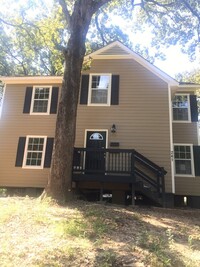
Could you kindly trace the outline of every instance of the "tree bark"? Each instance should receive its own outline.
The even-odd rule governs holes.
[[[57,117],[56,126],[54,145],[51,167],[47,186],[43,194],[51,197],[59,202],[64,202],[70,198],[71,194],[71,179],[72,169],[73,153],[76,129],[76,122],[78,99],[79,93],[81,72],[85,51],[85,43],[86,37],[92,16],[100,7],[102,5],[110,1],[108,0],[97,1],[89,0],[77,0],[74,5],[74,10],[70,18],[70,37],[68,43],[67,48],[64,52],[65,62],[64,73]]]

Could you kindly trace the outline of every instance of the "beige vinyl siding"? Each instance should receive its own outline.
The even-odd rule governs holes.
[[[6,90],[3,106],[2,115],[0,121],[0,146],[1,150],[0,157],[0,186],[32,187],[44,187],[46,184],[49,171],[49,168],[39,170],[27,169],[26,170],[19,167],[15,167],[15,163],[17,150],[18,142],[19,137],[24,137],[28,135],[36,135],[41,136],[54,137],[55,125],[56,114],[44,115],[35,115],[23,114],[24,99],[27,86],[34,86],[32,85],[7,85]]]
[[[166,177],[166,188],[169,193],[172,189],[171,172],[170,149],[169,114],[168,88],[167,84],[149,71],[133,60],[124,59],[116,60],[102,60],[94,60],[89,73],[110,73],[120,75],[119,104],[107,107],[98,107],[83,105],[78,106],[77,125],[76,146],[82,147],[84,144],[85,129],[108,129],[108,145],[111,142],[120,142],[120,148],[132,148],[143,154],[160,166],[165,168],[168,173]],[[110,133],[110,129],[113,123],[116,125],[117,131],[115,134]]]
[[[110,73],[120,75],[119,105],[99,107],[83,105],[78,105],[76,140],[76,146],[84,147],[85,133],[86,129],[108,129],[108,148],[111,142],[120,142],[120,148],[132,148],[143,154],[160,166],[165,168],[168,173],[166,177],[166,188],[167,192],[171,192],[172,188],[171,173],[170,148],[169,115],[168,86],[166,83],[138,63],[130,59],[93,60],[91,69],[85,73]],[[35,115],[23,114],[23,109],[26,87],[36,85],[31,85],[13,85],[7,86],[0,125],[0,145],[1,149],[0,158],[0,186],[37,187],[43,187],[46,185],[49,169],[35,170],[26,170],[19,167],[15,167],[15,162],[17,150],[18,138],[27,135],[34,135],[52,137],[54,136],[56,114],[44,115]],[[110,128],[114,123],[118,131],[114,134],[110,134]]]
[[[99,54],[100,55],[127,55],[131,54],[125,51],[125,50],[121,48],[117,45],[109,49],[107,49]]]
[[[198,130],[197,128],[198,126],[196,122],[192,122],[190,123],[173,123],[173,137],[174,143],[189,144],[199,145],[198,144]]]
[[[198,145],[198,126],[197,122],[190,122],[186,123],[182,122],[173,122],[173,141],[174,143],[183,145],[186,144]],[[200,192],[200,177],[187,177],[175,176],[175,182],[176,194],[179,195],[184,195],[199,196]],[[193,94],[193,92],[183,92],[186,93]]]
[[[194,196],[199,196],[200,194],[200,177],[175,177],[176,194],[178,195],[182,195],[189,196],[189,195]]]

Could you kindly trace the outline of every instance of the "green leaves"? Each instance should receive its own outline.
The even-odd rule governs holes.
[[[191,59],[195,58],[200,39],[200,5],[199,1],[164,0],[160,1],[148,0],[135,1],[127,0],[113,0],[102,6],[94,16],[87,37],[87,48],[91,51],[95,50],[113,41],[118,40],[142,55],[152,61],[153,57],[160,56],[163,48],[169,46],[178,44],[182,46],[183,51],[189,55]],[[59,1],[39,0],[35,1],[31,0],[22,1],[20,0],[2,0],[2,7],[0,11],[0,75],[60,75],[63,71],[63,59],[62,49],[67,46],[67,42],[69,37],[68,25],[63,10],[59,4]],[[148,26],[153,34],[152,45],[153,49],[138,42],[136,36],[137,32],[143,32]],[[64,0],[70,16],[72,14],[76,1]],[[151,57],[150,59],[148,49],[151,49]]]

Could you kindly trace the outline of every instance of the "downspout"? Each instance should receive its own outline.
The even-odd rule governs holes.
[[[170,151],[171,165],[171,169],[172,185],[172,193],[176,194],[175,193],[175,184],[174,167],[174,151],[173,140],[173,136],[172,119],[172,104],[171,106],[172,101],[171,96],[172,98],[171,92],[171,88],[169,84],[168,86],[168,93],[169,109],[169,122],[170,138]]]

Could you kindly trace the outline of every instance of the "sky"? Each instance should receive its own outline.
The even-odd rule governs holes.
[[[195,69],[200,68],[200,51],[196,62],[190,62],[187,55],[182,53],[180,47],[176,46],[172,46],[163,51],[166,55],[166,60],[155,59],[154,64],[155,65],[170,76],[175,77],[176,74],[181,73],[187,71],[191,71]],[[137,42],[149,47],[149,52],[153,51],[154,48],[151,47],[151,42],[153,37],[150,32],[148,28],[145,29],[145,33],[139,33],[131,32],[131,30],[127,30],[129,27],[122,18],[117,16],[118,17],[114,18],[115,22],[127,32],[129,36],[133,43],[135,39]],[[8,3],[11,1],[5,1],[1,9],[5,8],[5,12],[9,10],[10,14],[15,13],[21,7],[26,8],[31,2],[38,3],[38,0],[14,0],[15,4],[12,5],[12,9],[9,9],[10,4]],[[53,1],[51,0],[43,0],[43,4],[44,4],[49,8],[49,12],[52,8]],[[34,10],[33,14],[36,15],[36,10]],[[132,22],[134,25],[134,20]],[[145,39],[144,37],[145,34]]]
[[[168,48],[162,48],[162,53],[164,53],[167,59],[163,60],[156,58],[153,64],[169,75],[174,78],[178,73],[182,73],[188,71],[192,71],[195,69],[200,69],[200,51],[196,51],[196,60],[192,62],[190,61],[189,56],[181,51],[181,47],[178,45],[174,45],[176,46],[171,46]],[[146,27],[145,32],[140,33],[139,30],[137,33],[133,32],[130,30],[128,30],[127,25],[125,25],[123,20],[118,17],[117,16],[115,20],[117,25],[119,25],[124,28],[124,32],[125,31],[128,33],[129,37],[133,44],[134,44],[135,40],[140,44],[145,46],[149,48],[149,53],[151,57],[151,52],[155,52],[155,48],[151,47],[151,43],[154,37],[153,36],[148,26],[143,26]]]
[[[192,62],[189,60],[188,55],[184,54],[181,52],[181,48],[178,46],[173,46],[175,47],[171,47],[165,50],[166,58],[164,61],[156,59],[154,63],[156,66],[171,76],[174,77],[176,74],[181,73],[188,71],[192,71],[192,70],[200,68],[200,61],[197,57],[196,61]],[[200,59],[200,55],[196,55],[199,57]]]

